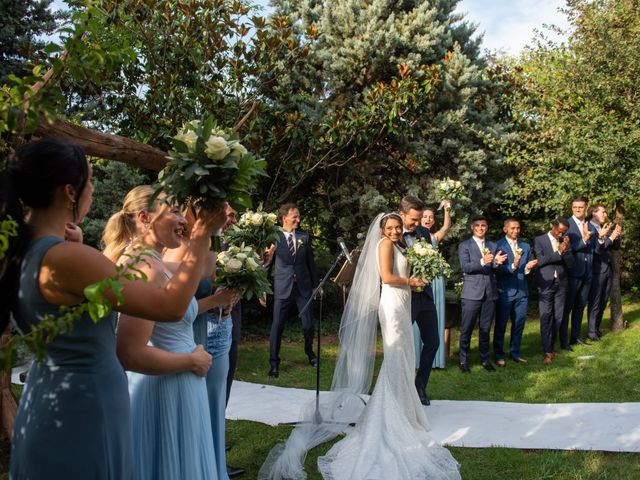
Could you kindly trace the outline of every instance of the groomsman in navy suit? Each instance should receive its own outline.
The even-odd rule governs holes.
[[[593,236],[595,229],[591,227],[585,218],[586,214],[587,202],[586,197],[577,197],[572,202],[572,209],[573,215],[569,220],[569,229],[568,234],[575,263],[569,270],[569,286],[562,325],[560,331],[561,348],[572,351],[571,345],[588,345],[580,337],[584,309],[587,303],[591,284],[593,255],[597,235]],[[571,321],[571,335],[568,339],[569,317]]]
[[[535,280],[539,293],[539,305],[540,327],[544,357],[542,362],[546,365],[551,364],[557,354],[554,349],[555,340],[563,321],[565,306],[565,302],[569,284],[568,275],[569,268],[573,266],[574,260],[569,239],[566,235],[569,229],[569,221],[564,218],[557,218],[552,222],[552,226],[549,232],[534,238],[534,251],[538,261]]]
[[[496,271],[498,293],[499,297],[496,310],[493,345],[496,364],[500,367],[505,367],[504,337],[507,324],[510,317],[512,322],[510,340],[510,358],[517,363],[527,363],[526,359],[521,356],[520,346],[526,318],[528,301],[528,285],[525,277],[537,264],[537,260],[531,260],[531,250],[529,244],[519,240],[521,226],[519,221],[514,218],[507,218],[504,223],[503,230],[506,236],[497,241],[497,250],[507,253],[507,260]]]
[[[597,235],[597,241],[595,245],[593,260],[593,276],[589,296],[589,302],[587,313],[589,330],[588,335],[589,339],[596,341],[602,336],[600,329],[603,314],[610,296],[612,280],[612,250],[620,249],[620,235],[622,231],[621,226],[617,225],[612,229],[611,224],[606,224],[607,216],[606,208],[601,204],[596,204],[589,207],[590,225]]]
[[[271,266],[275,267],[274,282],[274,294],[273,317],[270,335],[270,369],[269,376],[276,378],[279,374],[280,359],[279,355],[282,335],[290,307],[295,304],[299,312],[312,296],[314,290],[319,283],[309,234],[296,230],[300,222],[300,211],[294,203],[288,203],[280,206],[279,215],[282,227],[282,235],[276,245]],[[309,306],[301,317],[304,336],[304,349],[310,364],[315,367],[317,363],[317,358],[312,348],[313,340],[313,323],[312,310]]]
[[[460,354],[459,352],[460,370],[464,373],[470,373],[468,358],[472,333],[479,317],[479,345],[481,364],[484,369],[491,372],[496,370],[489,360],[490,332],[495,310],[495,304],[498,297],[494,271],[507,260],[507,255],[498,250],[495,243],[485,238],[488,227],[487,219],[483,216],[477,216],[472,219],[471,225],[472,237],[459,245],[458,250],[461,268],[464,273],[464,278],[461,300]]]

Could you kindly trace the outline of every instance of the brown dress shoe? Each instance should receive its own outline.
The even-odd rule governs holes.
[[[551,353],[546,353],[543,359],[543,364],[545,365],[549,365],[552,363],[553,359],[553,354]]]

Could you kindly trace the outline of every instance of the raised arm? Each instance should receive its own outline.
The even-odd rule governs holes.
[[[450,211],[451,207],[450,203],[446,203],[444,209],[444,218],[443,225],[434,235],[435,239],[438,244],[442,242],[450,230],[452,225],[452,221]]]
[[[120,279],[123,289],[124,303],[116,306],[116,298],[109,290],[105,296],[115,309],[126,314],[143,318],[152,318],[157,321],[177,321],[182,318],[195,292],[202,273],[202,261],[208,249],[208,239],[211,232],[224,221],[224,214],[203,215],[197,220],[192,231],[188,248],[183,260],[168,283],[163,287],[145,281]],[[48,302],[59,305],[75,305],[84,298],[84,288],[116,274],[116,266],[99,252],[91,247],[72,242],[65,242],[51,248],[44,257],[40,274],[39,283],[43,295]]]

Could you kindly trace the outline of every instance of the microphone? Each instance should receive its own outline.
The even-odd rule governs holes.
[[[339,236],[336,240],[340,247],[345,257],[349,263],[349,264],[353,264],[353,262],[351,256],[343,238]]]

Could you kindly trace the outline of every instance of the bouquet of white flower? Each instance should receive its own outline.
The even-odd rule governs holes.
[[[226,230],[224,236],[227,243],[231,245],[248,245],[253,247],[257,252],[261,252],[265,249],[276,243],[279,239],[279,229],[276,224],[277,218],[275,214],[266,212],[262,210],[262,205],[255,211],[247,211],[242,214],[237,224]]]
[[[219,206],[221,202],[226,200],[235,208],[251,208],[250,194],[256,183],[257,177],[266,175],[266,163],[264,159],[256,158],[239,142],[237,134],[228,132],[216,126],[212,116],[203,121],[194,120],[186,123],[172,139],[173,147],[169,152],[168,163],[158,176],[156,196],[161,192],[173,197],[181,204],[186,203],[212,210]]]
[[[419,278],[427,284],[431,283],[433,279],[440,276],[447,277],[451,275],[452,271],[451,267],[445,259],[431,243],[421,237],[410,247],[405,251],[405,255],[412,268],[412,276]]]
[[[266,270],[262,265],[260,257],[251,246],[239,245],[231,245],[228,250],[219,253],[217,259],[218,266],[216,284],[223,287],[241,291],[245,299],[249,300],[254,296],[261,298],[266,293],[272,293]]]
[[[439,182],[436,187],[436,193],[438,198],[441,199],[441,203],[438,209],[441,209],[444,205],[446,200],[452,201],[460,198],[464,196],[464,190],[461,182],[456,180],[451,179],[447,177],[443,180]]]

